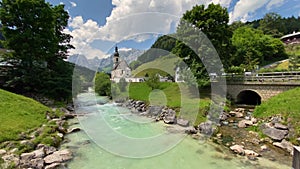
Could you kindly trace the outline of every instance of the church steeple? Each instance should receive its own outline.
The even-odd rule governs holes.
[[[117,66],[119,62],[119,57],[118,48],[116,45],[115,49],[114,58],[113,56],[113,61],[114,65],[113,63],[115,69],[116,64]]]

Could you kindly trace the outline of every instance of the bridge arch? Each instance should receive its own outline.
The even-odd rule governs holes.
[[[239,104],[256,105],[260,105],[262,100],[262,98],[259,93],[253,90],[245,89],[247,90],[243,90],[239,92],[236,98],[236,103]]]

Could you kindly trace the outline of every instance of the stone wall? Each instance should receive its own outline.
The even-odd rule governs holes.
[[[274,85],[266,84],[228,84],[227,87],[227,92],[235,101],[237,98],[238,94],[242,92],[242,91],[249,90],[256,92],[261,98],[261,101],[263,101],[267,100],[272,97],[278,95],[278,94],[291,89],[292,89],[299,86],[295,85],[286,85],[272,84]]]

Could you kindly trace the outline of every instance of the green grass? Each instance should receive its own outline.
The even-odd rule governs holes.
[[[178,57],[171,55],[167,55],[169,56],[164,56],[147,63],[143,64],[134,70],[132,71],[132,75],[137,77],[141,75],[141,74],[145,74],[147,69],[150,70],[150,74],[151,72],[151,70],[159,70],[171,75],[172,76],[174,76],[175,72],[175,68],[176,64],[180,59]]]
[[[152,90],[146,83],[129,83],[129,98],[136,100],[140,100],[144,101],[148,104],[155,105],[165,105],[173,109],[177,112],[177,116],[191,121],[191,124],[197,125],[202,122],[206,120],[206,113],[211,103],[209,92],[201,93],[201,99],[192,91],[186,86],[182,84],[178,83],[163,82],[159,84],[159,89]]]
[[[11,140],[19,140],[19,134],[38,127],[47,121],[45,117],[46,117],[45,113],[51,111],[49,108],[29,98],[19,95],[8,92],[0,89],[0,132],[1,130],[0,137],[0,142]]]
[[[286,124],[290,124],[295,130],[295,136],[290,140],[295,144],[300,144],[295,141],[296,137],[300,137],[300,106],[299,102],[300,98],[300,89],[299,87],[282,93],[276,96],[275,96],[264,102],[259,106],[256,107],[253,115],[258,118],[267,119],[272,116],[279,115],[283,117],[284,119],[284,123]]]
[[[133,76],[138,77],[146,77],[146,74],[148,74],[148,76],[159,74],[162,76],[166,76],[169,74],[164,71],[158,69],[150,68],[149,69],[145,69],[139,72],[135,75]]]
[[[279,64],[274,68],[276,69],[283,69],[288,70],[289,68],[289,61],[287,60]]]

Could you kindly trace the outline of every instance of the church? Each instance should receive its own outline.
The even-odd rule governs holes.
[[[118,50],[118,47],[115,47],[115,50],[113,58],[113,67],[111,73],[111,81],[118,83],[122,77],[123,78],[127,81],[125,82],[142,82],[145,80],[142,78],[136,78],[132,77],[131,72],[131,70],[126,61],[120,58]]]

